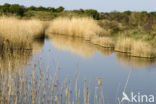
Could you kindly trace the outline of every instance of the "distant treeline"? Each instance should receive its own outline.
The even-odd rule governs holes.
[[[132,15],[133,15],[139,18],[139,19],[144,18],[149,18],[147,17],[154,18],[152,17],[156,18],[156,12],[145,12],[147,11],[139,12],[133,12],[129,11],[121,12],[115,11],[108,13],[102,13],[104,12],[99,13],[97,10],[91,9],[83,10],[85,9],[81,9],[77,10],[72,10],[67,12],[71,12],[76,13],[81,15],[85,14],[84,15],[92,16],[95,19],[99,20],[100,19],[107,19],[112,20],[123,21],[123,20],[127,21],[129,16]],[[13,14],[21,16],[24,16],[25,12],[32,11],[42,11],[56,13],[64,12],[65,10],[65,8],[61,6],[57,8],[49,7],[41,7],[43,6],[36,7],[34,6],[26,7],[22,5],[16,4],[11,4],[5,3],[4,5],[0,5],[0,14],[2,15]]]
[[[49,7],[45,8],[47,7],[41,7],[43,6],[37,7],[34,6],[26,7],[22,5],[16,4],[9,4],[7,3],[3,5],[0,5],[0,13],[3,14],[9,14],[7,13],[15,14],[20,16],[24,16],[24,13],[28,11],[44,11],[57,13],[62,12],[66,9],[65,8],[61,6],[57,8]],[[72,12],[81,13],[85,13],[92,14],[94,18],[99,18],[98,15],[99,17],[99,13],[95,10],[85,10],[81,9],[79,10],[75,10]]]
[[[9,4],[7,3],[3,5],[0,5],[0,14],[2,15],[13,14],[21,16],[24,16],[25,13],[31,11],[42,11],[46,12],[57,13],[64,12],[65,10],[65,8],[61,6],[57,8],[49,7],[41,7],[43,6],[37,7],[34,6],[26,7],[22,5],[16,4]],[[95,10],[89,9],[91,10],[85,10],[82,9],[78,10],[74,10],[69,12],[74,12],[78,14],[85,14],[89,16],[91,16],[96,19],[99,19],[99,13]]]
[[[1,14],[6,14],[10,13],[15,14],[20,16],[24,16],[24,14],[25,12],[30,10],[37,11],[43,11],[56,12],[60,12],[64,11],[64,7],[61,6],[57,8],[48,7],[46,8],[41,6],[39,7],[32,6],[28,7],[22,6],[24,5],[15,4],[11,4],[5,3],[4,5],[0,5],[0,10]]]

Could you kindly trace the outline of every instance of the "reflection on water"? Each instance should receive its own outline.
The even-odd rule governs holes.
[[[92,44],[88,41],[85,40],[81,38],[75,37],[69,37],[61,35],[52,35],[52,37],[50,39],[53,44],[53,46],[61,50],[68,51],[72,52],[73,53],[81,56],[85,58],[90,57],[91,57],[97,52],[99,52],[105,56],[111,55],[113,52],[113,50],[111,49],[104,48],[100,46]]]
[[[33,54],[36,54],[40,52],[44,45],[44,39],[35,39],[33,42],[32,46],[33,48]]]
[[[70,37],[59,35],[52,35],[52,37],[50,39],[53,44],[53,46],[61,50],[68,51],[70,51],[75,54],[79,55],[83,57],[89,57],[93,56],[96,51],[95,47],[93,46],[89,43],[81,38]]]
[[[14,50],[15,51],[10,52],[12,51],[8,51],[1,53],[0,58],[0,67],[1,71],[13,71],[11,72],[15,71],[19,71],[17,70],[20,69],[26,65],[27,65],[30,60],[32,55],[32,51],[30,50],[21,51],[17,50],[16,51]]]
[[[33,45],[33,50],[25,50],[19,51],[21,50],[8,51],[10,50],[3,52],[1,52],[0,57],[0,67],[1,71],[7,71],[5,72],[10,71],[18,71],[19,69],[23,69],[28,63],[29,65],[33,54],[35,54],[39,52],[41,52],[39,51],[43,48],[44,42],[44,40],[34,40]]]
[[[81,56],[85,58],[92,57],[96,52],[100,52],[102,55],[107,56],[112,55],[110,54],[115,53],[117,57],[116,57],[119,62],[124,65],[130,67],[135,67],[135,69],[140,68],[146,67],[151,65],[155,63],[156,63],[156,60],[146,59],[148,58],[143,58],[131,57],[127,55],[124,53],[114,52],[112,49],[108,48],[104,48],[100,46],[92,44],[88,41],[86,41],[81,38],[73,37],[69,37],[61,35],[51,35],[52,37],[50,39],[53,44],[53,46],[61,50],[69,51],[73,53]]]
[[[119,62],[124,65],[130,67],[135,67],[133,68],[137,69],[150,66],[156,63],[156,60],[152,59],[142,58],[135,57],[131,57],[123,53],[116,52],[116,56],[118,57],[116,57]]]
[[[114,50],[113,52],[113,49],[109,48],[104,48],[100,46],[96,45],[95,44],[96,50],[96,51],[100,52],[103,56],[108,56],[112,54],[113,54]]]
[[[37,94],[36,96],[37,92],[35,91],[42,91],[41,88],[44,89],[42,85],[46,83],[44,82],[42,82],[44,78],[40,78],[42,79],[39,81],[43,83],[38,83],[39,80],[37,76],[39,74],[34,70],[38,70],[38,69],[34,67],[36,66],[33,61],[32,56],[35,54],[39,53],[42,48],[43,48],[44,42],[43,40],[34,40],[33,45],[32,44],[33,49],[31,50],[13,50],[15,51],[9,50],[0,53],[0,104],[18,104],[25,103],[23,104],[33,103],[37,102],[36,100]],[[37,89],[37,87],[40,86],[40,89]],[[40,84],[38,86],[36,85],[36,84]],[[41,94],[37,96],[42,96]],[[39,103],[40,103],[40,99],[38,102]],[[27,66],[28,68],[28,69],[26,68]],[[33,68],[32,66],[33,64]],[[43,73],[42,71],[41,73]],[[31,71],[32,70],[34,71]]]

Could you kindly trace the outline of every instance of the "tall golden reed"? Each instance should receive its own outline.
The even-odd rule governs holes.
[[[115,44],[114,42],[111,38],[107,37],[95,37],[91,39],[91,43],[102,46],[102,47],[109,48],[114,48]]]
[[[44,29],[41,21],[37,20],[20,20],[14,17],[1,17],[0,20],[0,31],[1,43],[0,41],[1,47],[3,43],[3,47],[12,48],[23,48],[23,47],[27,49],[28,48],[30,48],[30,44],[31,44],[33,38],[37,38],[42,36],[44,31],[43,29]]]
[[[81,17],[71,17],[73,18],[65,17],[61,17],[57,18],[51,22],[49,27],[48,32],[55,34],[60,34],[72,36],[82,37],[89,40],[91,38],[94,36],[99,35],[102,33],[102,28],[100,27],[96,21],[91,18],[85,17],[79,18]]]
[[[116,52],[117,51],[124,52],[131,52],[132,47],[134,44],[134,40],[130,38],[120,38],[120,40],[119,38],[115,47]]]
[[[131,38],[126,38],[122,39],[122,38],[118,40],[116,45],[115,48],[116,51],[124,52],[128,52],[129,54],[129,55],[137,57],[141,57],[152,58],[156,57],[156,51],[154,47],[151,47],[153,46],[149,43],[141,40],[135,40]]]

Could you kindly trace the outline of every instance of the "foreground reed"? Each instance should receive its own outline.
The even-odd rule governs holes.
[[[39,64],[37,67],[36,62],[35,60],[31,65],[26,64],[27,69],[24,70],[21,66],[21,68],[17,67],[21,70],[16,71],[12,71],[12,67],[8,67],[10,66],[8,63],[7,72],[1,64],[0,67],[0,78],[0,103],[3,104],[9,103],[16,104],[29,104],[27,103],[36,104],[88,104],[95,102],[97,102],[94,104],[104,104],[103,90],[102,85],[102,81],[99,77],[97,80],[95,99],[93,102],[90,101],[90,95],[91,93],[89,85],[87,80],[82,81],[83,88],[78,88],[79,75],[80,74],[76,73],[75,79],[71,80],[66,78],[62,81],[59,80],[59,67],[58,65],[54,65],[54,73],[51,73],[51,69],[47,68],[42,70],[42,66],[39,66],[43,63],[38,63]],[[17,60],[16,55],[17,57],[19,56],[15,54],[14,59]],[[7,58],[11,57],[13,56],[7,56],[9,57]],[[19,62],[17,61],[14,62],[18,62],[16,64]],[[20,53],[15,53],[18,54]],[[12,61],[14,60],[9,60]],[[74,82],[75,84],[72,83]]]
[[[51,22],[49,27],[48,32],[55,34],[60,34],[72,36],[82,37],[89,40],[91,38],[94,36],[99,35],[102,33],[102,29],[95,20],[91,19],[93,18],[83,17],[84,18],[76,17],[69,18],[67,17],[59,17],[61,18],[57,18]]]
[[[34,38],[38,38],[43,37],[44,33],[44,29],[41,21],[37,20],[20,20],[16,18],[12,17],[1,17],[0,20],[0,48],[7,49],[31,49],[31,43]]]

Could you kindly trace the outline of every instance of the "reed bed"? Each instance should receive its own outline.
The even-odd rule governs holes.
[[[149,58],[155,58],[156,56],[156,48],[151,44],[148,42],[140,40],[136,40],[131,38],[127,38],[119,37],[117,41],[116,42],[111,39],[113,38],[109,37],[97,37],[99,36],[95,37],[91,39],[91,43],[93,43],[93,44],[101,46],[105,48],[111,48],[115,51],[119,52],[126,53],[130,56],[138,57]]]
[[[156,51],[154,47],[151,47],[153,46],[147,43],[148,42],[139,41],[135,41],[135,42],[132,48],[131,53],[132,56],[143,57],[151,58],[156,57]]]
[[[129,38],[120,38],[120,40],[119,38],[115,47],[115,50],[118,51],[123,52],[130,53],[133,46],[134,46],[134,42],[135,42],[133,39]]]
[[[20,20],[14,17],[1,17],[0,20],[0,46],[6,49],[11,49],[9,48],[16,49],[31,49],[31,43],[34,38],[36,38],[43,37],[44,33],[44,29],[41,21],[37,20]]]
[[[155,58],[156,56],[156,52],[155,47],[151,47],[153,46],[149,43],[144,41],[139,40],[135,40],[131,38],[123,38],[125,39],[120,38],[117,42],[117,43],[115,47],[115,51],[124,52],[125,52],[132,56],[139,57],[151,58]]]
[[[98,24],[96,21],[91,18],[85,17],[79,18],[81,17],[74,17],[70,18],[66,17],[59,17],[61,18],[57,18],[51,22],[49,27],[48,32],[55,34],[60,34],[72,36],[75,36],[84,38],[88,40],[94,36],[99,35],[101,34],[103,30],[102,29]]]
[[[111,38],[107,37],[95,37],[91,39],[91,43],[102,46],[102,47],[109,48],[114,48],[115,44],[114,42]]]

